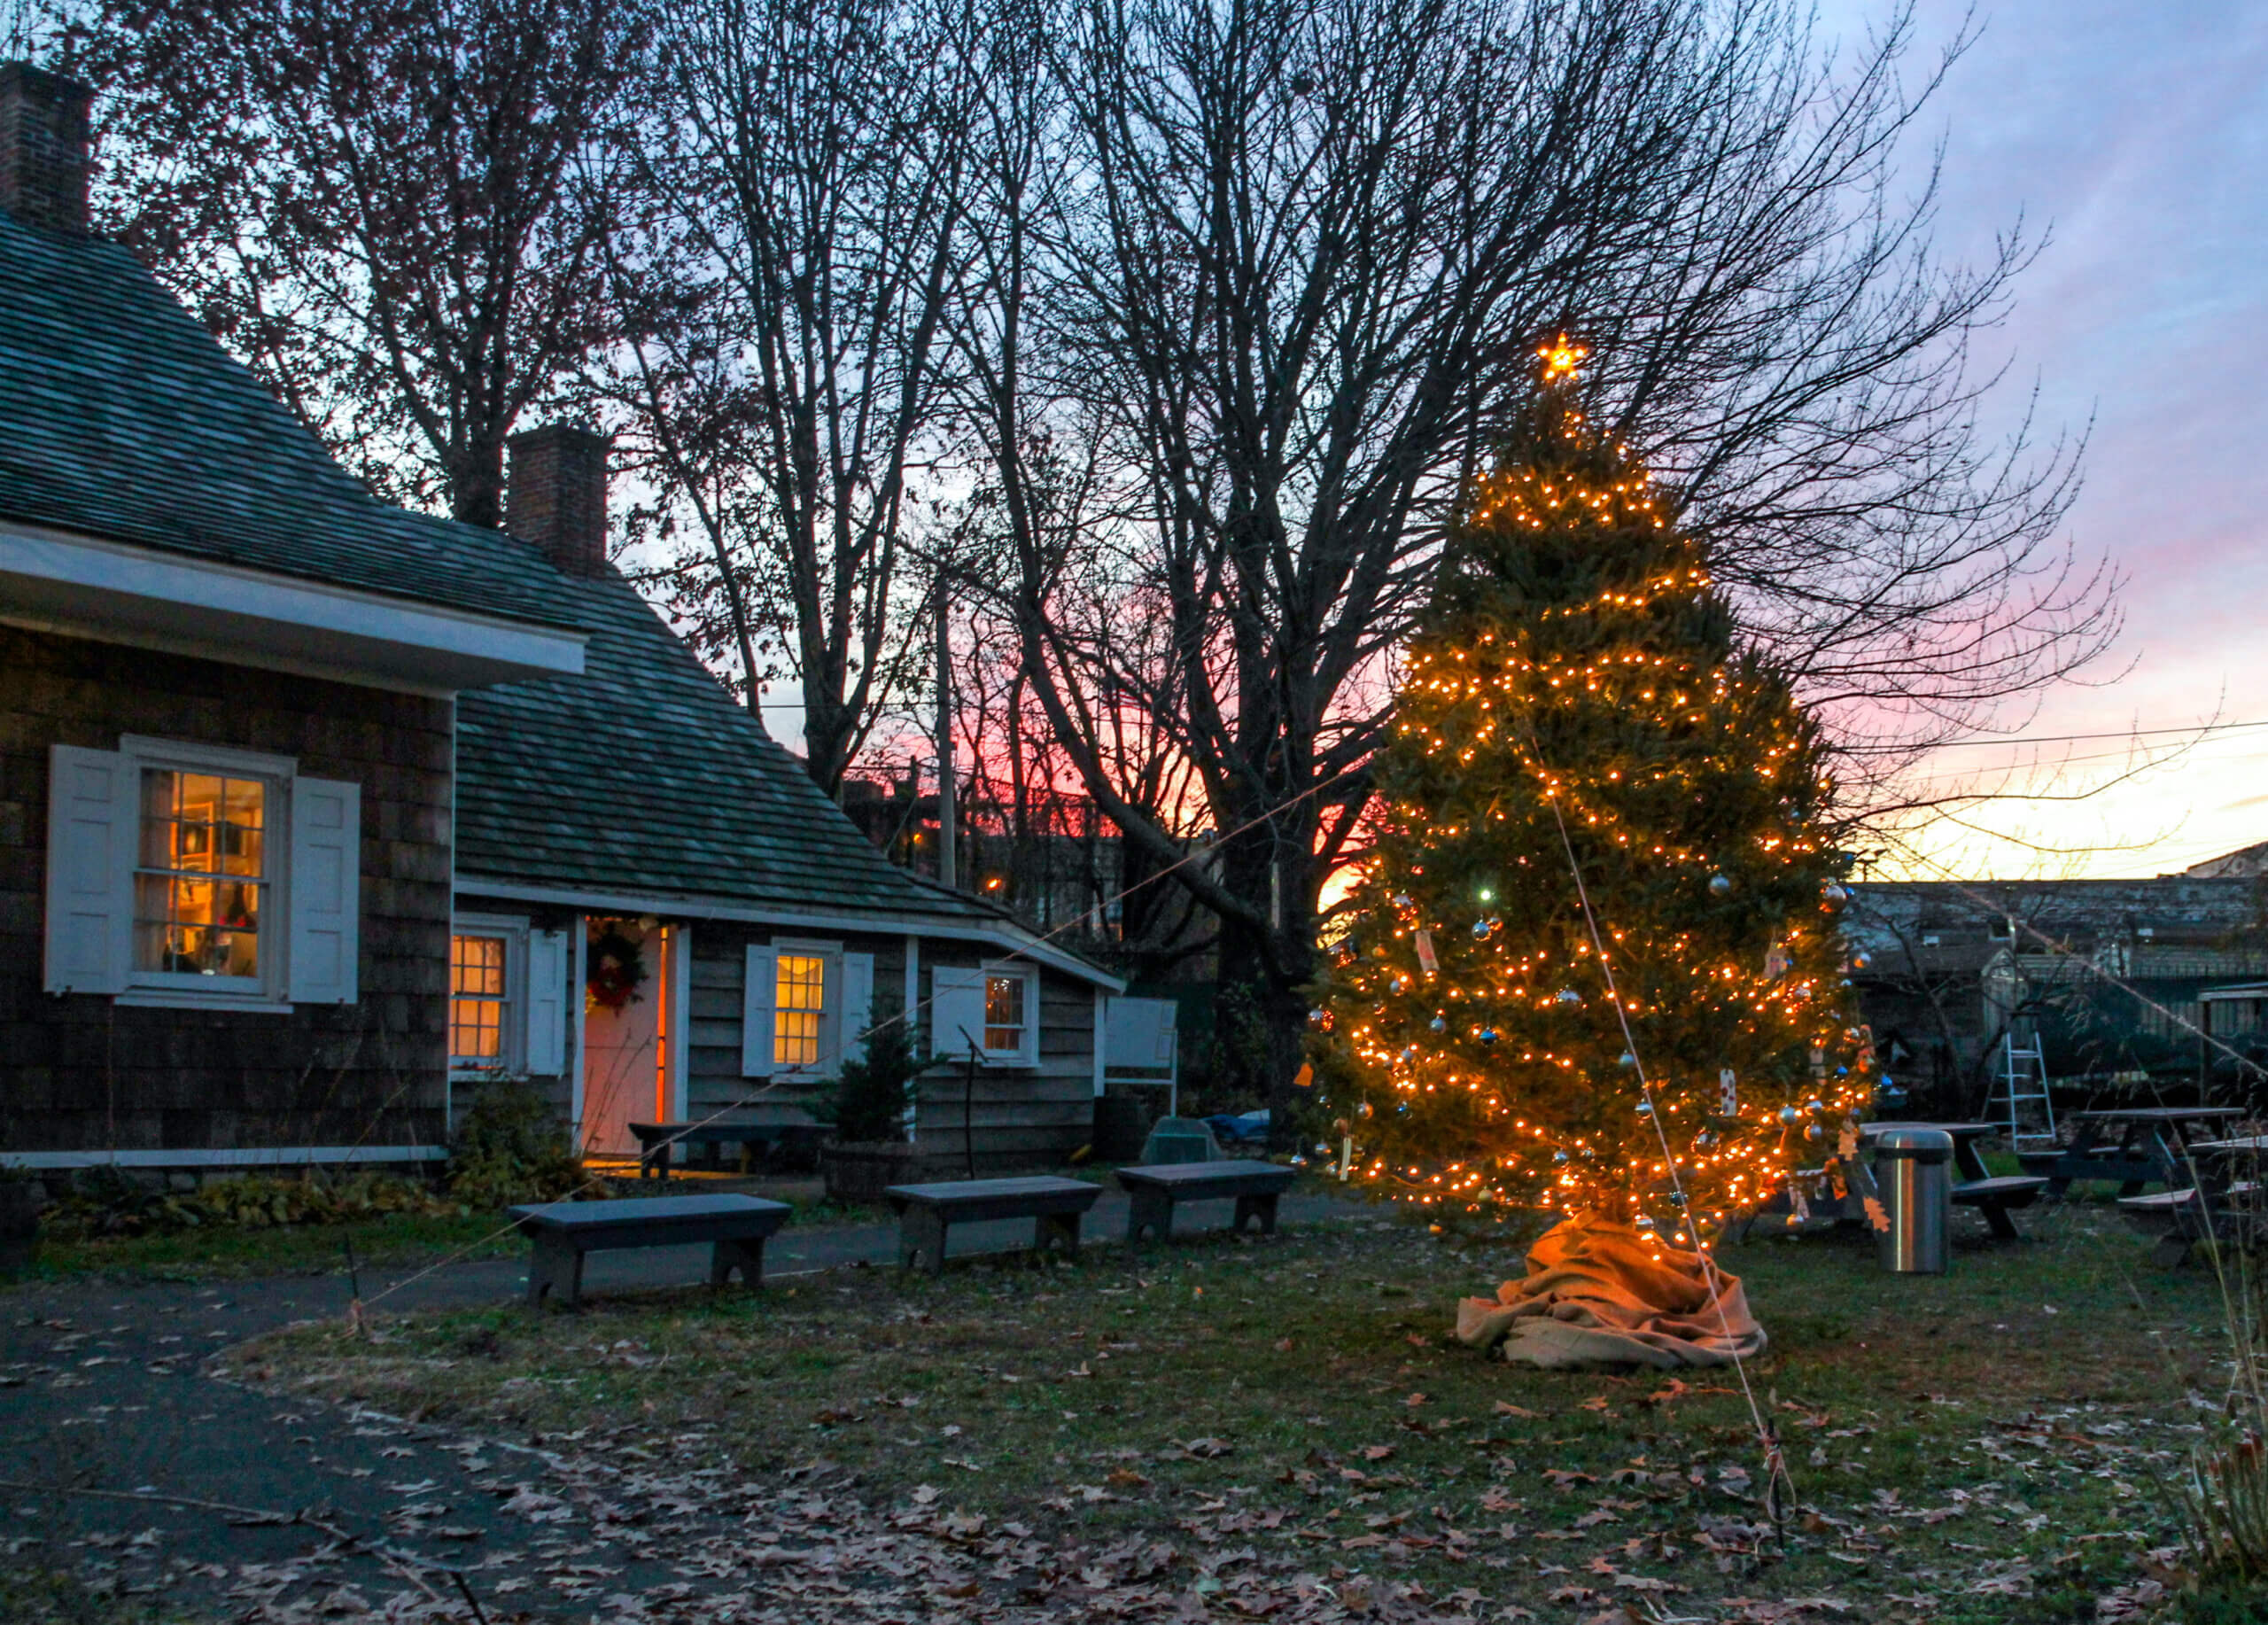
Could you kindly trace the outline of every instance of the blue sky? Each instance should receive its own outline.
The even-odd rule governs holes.
[[[2047,694],[2024,731],[2036,735],[2268,718],[2268,5],[2092,0],[2005,0],[1977,13],[1981,34],[1940,93],[1927,127],[1946,140],[1940,247],[1972,258],[2019,218],[2051,235],[2000,338],[2012,365],[2000,407],[2015,413],[2036,379],[2047,423],[2093,427],[2083,493],[2070,522],[2081,548],[2108,553],[2125,574],[2126,634],[2102,684]],[[1937,850],[1965,873],[2152,874],[2268,837],[2268,728],[2233,732],[2090,802],[1995,805],[1979,821],[2062,851],[2049,853],[1941,832]],[[1930,53],[1961,29],[1963,6],[1929,0],[1919,8],[1920,43]],[[1845,3],[1821,12],[1822,34],[1857,33],[1883,9]],[[2030,760],[2030,752],[1972,748],[1932,766]],[[2075,760],[2061,775],[2081,785],[2122,763]],[[2098,757],[2118,747],[2104,742],[2044,750]]]

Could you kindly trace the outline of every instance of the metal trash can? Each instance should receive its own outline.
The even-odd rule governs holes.
[[[1953,1143],[1950,1135],[1938,1129],[1891,1129],[1875,1138],[1875,1174],[1887,1223],[1876,1234],[1881,1267],[1889,1272],[1942,1274],[1948,1268],[1951,1174]]]

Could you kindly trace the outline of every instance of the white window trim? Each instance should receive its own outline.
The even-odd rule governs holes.
[[[774,1058],[771,1076],[776,1079],[792,1081],[827,1081],[839,1075],[841,1060],[841,1015],[845,987],[843,973],[844,945],[839,940],[777,938],[772,944],[775,978],[778,957],[784,955],[822,959],[822,999],[817,1045],[818,1061],[810,1064],[783,1063],[776,1060],[780,1016],[775,980],[773,1012]]]
[[[526,970],[531,922],[529,918],[476,914],[454,914],[451,925],[451,967],[454,973],[454,939],[460,935],[500,937],[505,941],[504,1000],[506,1005],[498,1064],[492,1066],[464,1066],[453,1053],[449,1058],[449,1076],[453,1081],[470,1081],[524,1076],[527,1043]],[[449,993],[452,1017],[455,994]]]
[[[227,1009],[252,1013],[289,1013],[293,1007],[288,998],[291,921],[291,792],[299,771],[296,758],[206,743],[129,734],[120,735],[118,750],[127,759],[133,789],[134,820],[127,838],[130,874],[141,870],[140,781],[144,770],[214,772],[263,781],[272,790],[272,804],[263,808],[262,836],[267,895],[260,929],[261,969],[257,988],[243,986],[233,977],[228,986],[211,985],[220,979],[136,968],[129,936],[125,986],[116,997],[119,1004],[151,1007]],[[133,887],[128,882],[128,932],[132,932]]]
[[[1039,1066],[1038,1038],[1041,988],[1037,968],[1027,961],[997,961],[980,966],[980,972],[987,980],[981,991],[989,996],[989,979],[998,976],[1014,976],[1024,984],[1022,1038],[1014,1050],[995,1049],[986,1041],[979,1059],[982,1065],[993,1068],[1031,1069]],[[989,1038],[989,1022],[979,1035],[980,1040]]]

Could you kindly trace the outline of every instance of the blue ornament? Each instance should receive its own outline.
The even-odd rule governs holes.
[[[1712,895],[1721,898],[1728,895],[1733,888],[1733,882],[1728,875],[1719,874],[1712,876],[1708,882],[1708,888]]]
[[[1444,1015],[1438,1014],[1429,1023],[1429,1030],[1437,1034],[1447,1031],[1449,1024]]]
[[[1625,1051],[1619,1058],[1619,1065],[1626,1069],[1635,1069],[1639,1062],[1634,1053]]]
[[[1555,996],[1555,1002],[1563,1007],[1576,1007],[1581,1005],[1582,1001],[1580,994],[1572,989],[1562,989]]]
[[[1483,1027],[1477,1035],[1480,1042],[1485,1045],[1494,1045],[1497,1040],[1499,1033],[1492,1027]]]

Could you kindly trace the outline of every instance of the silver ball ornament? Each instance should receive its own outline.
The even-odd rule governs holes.
[[[1429,1022],[1429,1030],[1437,1034],[1446,1032],[1449,1025],[1444,1015],[1438,1015]]]
[[[1371,1103],[1366,1100],[1361,1103],[1357,1109],[1357,1116],[1362,1119],[1367,1120],[1372,1117],[1374,1114],[1374,1108]]]
[[[1728,897],[1733,889],[1733,883],[1729,876],[1722,874],[1712,875],[1708,882],[1708,889],[1712,895],[1720,898]]]
[[[1784,1126],[1792,1126],[1802,1120],[1803,1114],[1795,1106],[1783,1106],[1777,1115],[1779,1122]]]
[[[1582,1001],[1581,994],[1571,989],[1562,989],[1555,996],[1555,1002],[1563,1007],[1576,1007],[1581,1005]]]

